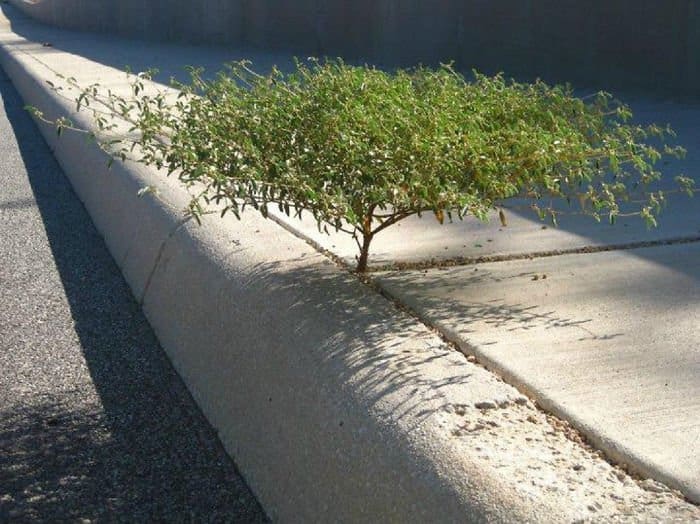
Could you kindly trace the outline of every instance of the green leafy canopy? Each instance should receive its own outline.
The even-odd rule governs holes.
[[[576,202],[577,211],[613,221],[620,215],[637,214],[653,225],[665,195],[644,190],[661,177],[655,166],[663,155],[683,156],[683,148],[663,146],[672,129],[631,124],[632,111],[603,92],[584,100],[573,95],[571,87],[509,81],[501,75],[490,77],[476,73],[470,81],[447,64],[435,69],[423,67],[389,73],[375,68],[350,66],[339,60],[307,60],[288,73],[275,69],[265,76],[254,72],[247,61],[232,63],[212,81],[204,79],[200,70],[191,70],[191,83],[174,85],[182,92],[175,102],[163,94],[145,96],[143,82],[147,75],[135,78],[131,100],[100,92],[93,86],[82,88],[78,104],[101,104],[100,119],[106,113],[129,122],[136,137],[128,147],[116,140],[109,141],[110,152],[124,158],[138,144],[138,161],[166,168],[188,186],[199,188],[190,210],[196,215],[212,204],[237,216],[250,205],[266,215],[271,205],[288,214],[310,211],[321,227],[345,231],[356,239],[359,248],[358,271],[366,270],[370,244],[375,234],[409,216],[431,211],[439,221],[470,215],[483,219],[505,199],[525,197],[536,212],[555,221],[562,209],[546,203],[551,198]],[[693,193],[692,179],[677,177],[681,189]]]

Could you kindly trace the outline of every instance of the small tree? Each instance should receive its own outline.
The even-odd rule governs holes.
[[[370,67],[352,67],[340,61],[308,61],[287,74],[275,69],[267,75],[256,74],[245,61],[233,63],[213,80],[205,80],[199,70],[191,70],[191,84],[174,84],[181,92],[174,100],[168,93],[146,94],[145,75],[134,77],[131,99],[104,92],[96,84],[83,89],[71,78],[68,83],[79,91],[78,108],[88,105],[101,131],[112,131],[127,122],[131,138],[98,134],[98,141],[111,155],[165,168],[189,187],[197,189],[189,210],[197,218],[207,205],[216,204],[222,215],[229,211],[238,216],[249,205],[266,216],[272,204],[288,215],[311,211],[321,228],[341,230],[353,236],[358,245],[357,272],[366,271],[371,242],[379,232],[414,214],[432,212],[440,223],[472,214],[482,220],[506,198],[524,197],[542,218],[549,216],[556,224],[558,210],[544,199],[562,199],[579,203],[581,212],[613,222],[618,216],[637,214],[653,226],[665,194],[646,190],[661,176],[654,166],[663,155],[682,156],[683,148],[662,145],[672,129],[631,125],[631,110],[604,92],[584,100],[574,96],[569,86],[551,87],[540,81],[529,84],[476,74],[470,82],[447,64],[435,70],[422,67],[390,73]],[[678,176],[680,188],[692,194],[692,179]],[[58,119],[57,128],[73,127],[69,120]]]

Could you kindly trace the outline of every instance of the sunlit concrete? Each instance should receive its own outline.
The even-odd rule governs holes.
[[[591,440],[619,460],[650,476],[664,479],[695,501],[700,501],[700,348],[700,243],[591,254],[580,254],[441,269],[383,274],[379,278],[382,287],[489,365],[526,390],[544,406],[576,422]]]

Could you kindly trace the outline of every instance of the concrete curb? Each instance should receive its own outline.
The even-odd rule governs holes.
[[[58,139],[54,130],[41,124],[40,129],[89,212],[172,361],[269,515],[281,521],[413,521],[550,520],[560,514],[555,505],[528,500],[452,443],[439,418],[448,404],[467,405],[501,395],[500,402],[513,400],[519,394],[445,347],[438,338],[409,318],[400,316],[387,301],[368,293],[354,278],[339,271],[309,246],[271,222],[248,216],[243,221],[205,220],[202,227],[183,222],[181,211],[189,197],[171,180],[141,166],[116,164],[108,171],[105,155],[81,136],[69,133]],[[0,43],[0,63],[27,103],[42,109],[48,118],[73,113],[73,104],[52,92],[44,82],[53,72],[25,50],[34,43],[16,41]],[[446,384],[445,378],[465,374],[464,366],[481,377],[470,385]],[[156,185],[159,196],[137,197],[139,187]],[[90,125],[81,115],[72,115],[77,125]]]

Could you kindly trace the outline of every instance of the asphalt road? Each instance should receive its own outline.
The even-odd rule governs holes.
[[[94,226],[23,107],[23,103],[4,73],[0,72],[0,521],[7,521],[264,522],[266,517],[168,360]]]

